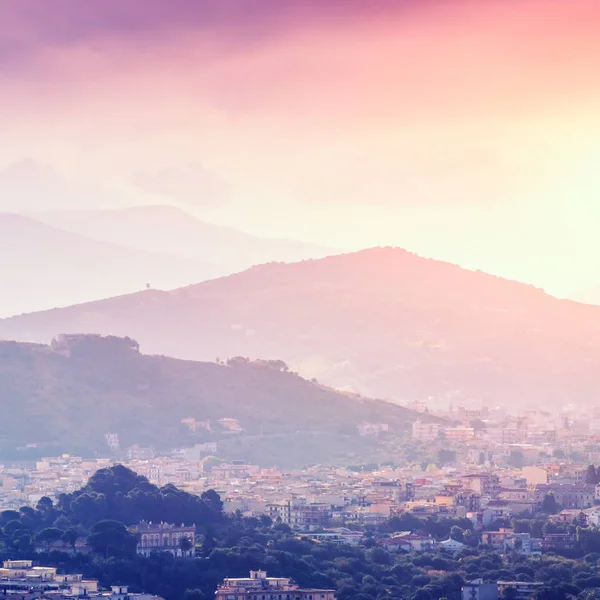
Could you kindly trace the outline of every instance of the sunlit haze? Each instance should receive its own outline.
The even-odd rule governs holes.
[[[600,0],[0,0],[0,600],[600,600],[600,234]]]
[[[600,282],[595,265],[600,246],[596,223],[600,217],[598,161],[600,157],[600,39],[597,33],[600,5],[596,0],[497,0],[298,2],[191,1],[97,2],[6,0],[1,3],[0,90],[2,96],[0,162],[0,210],[22,212],[59,208],[120,207],[143,204],[173,204],[206,221],[232,226],[261,236],[297,239],[347,249],[391,245],[534,284],[560,296],[576,293]]]

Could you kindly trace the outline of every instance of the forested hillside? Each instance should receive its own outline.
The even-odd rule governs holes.
[[[395,436],[405,433],[418,414],[390,403],[337,392],[290,372],[282,361],[251,361],[241,358],[229,360],[227,364],[186,361],[141,354],[135,341],[123,338],[92,336],[72,336],[55,341],[52,346],[0,342],[0,402],[3,408],[0,424],[0,453],[14,455],[15,448],[29,444],[55,454],[65,451],[87,453],[108,451],[104,437],[106,433],[118,433],[123,448],[136,444],[165,450],[206,441],[218,441],[227,457],[253,459],[263,465],[302,466],[307,463],[328,462],[360,456],[365,463],[378,451],[378,441],[359,438],[356,426],[363,421],[388,424]],[[181,420],[188,418],[211,422],[211,431],[192,432]],[[236,419],[242,432],[230,434],[218,421],[223,418]]]

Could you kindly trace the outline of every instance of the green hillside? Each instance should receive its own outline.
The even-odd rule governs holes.
[[[217,441],[227,458],[248,458],[265,464],[296,465],[354,457],[354,462],[364,462],[377,454],[381,442],[376,438],[360,438],[355,425],[364,421],[388,424],[392,432],[386,437],[403,435],[416,414],[393,404],[338,392],[290,373],[282,361],[263,361],[231,360],[226,364],[187,361],[141,354],[136,342],[128,338],[105,337],[85,335],[64,337],[50,346],[9,342],[0,342],[0,402],[3,410],[0,425],[0,455],[13,455],[16,449],[34,445],[46,452],[108,453],[105,433],[118,433],[122,449],[134,444],[165,450],[206,441]],[[211,433],[202,429],[194,433],[181,421],[185,418],[211,422]],[[224,418],[236,419],[243,431],[236,434],[228,433],[218,421]]]

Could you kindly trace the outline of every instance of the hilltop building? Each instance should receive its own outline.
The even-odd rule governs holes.
[[[142,521],[130,530],[138,535],[139,539],[136,551],[139,555],[148,556],[153,552],[168,552],[177,557],[190,557],[194,556],[194,552],[196,539],[196,530],[195,525],[189,526],[179,526],[162,522],[158,523],[146,522]],[[181,542],[183,539],[187,539],[188,543]]]
[[[290,578],[274,577],[267,577],[266,571],[250,571],[250,578],[226,578],[215,593],[215,600],[245,600],[335,600],[335,590],[300,588],[292,582]]]

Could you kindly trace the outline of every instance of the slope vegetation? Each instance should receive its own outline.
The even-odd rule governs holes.
[[[337,452],[340,456],[355,455],[361,447],[355,426],[361,422],[387,423],[395,434],[403,433],[417,414],[396,405],[337,392],[288,372],[282,361],[261,361],[233,360],[229,365],[178,360],[161,356],[148,356],[139,353],[137,344],[130,339],[94,336],[61,336],[50,346],[9,342],[0,342],[0,456],[23,446],[34,444],[49,451],[107,452],[105,433],[118,433],[123,448],[135,444],[165,450],[207,441],[218,441],[230,458],[253,458],[264,464],[302,465],[306,462],[330,462]],[[192,433],[182,419],[211,422],[212,431]],[[243,431],[232,435],[219,423],[219,419],[236,419]],[[375,446],[367,444],[364,449],[372,452]]]

